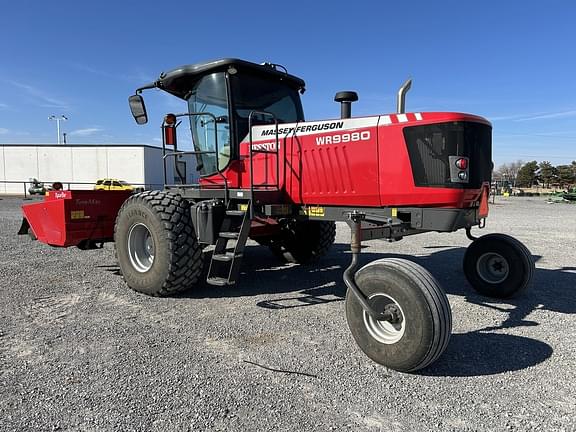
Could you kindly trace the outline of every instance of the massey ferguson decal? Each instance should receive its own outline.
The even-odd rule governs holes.
[[[341,129],[345,126],[343,121],[333,121],[335,122],[330,122],[315,124],[305,124],[300,126],[294,127],[290,127],[278,128],[278,135],[286,135],[292,133],[297,133],[318,132],[332,130],[337,129]],[[261,136],[275,135],[276,130],[274,128],[270,129],[266,129],[262,131]]]
[[[278,136],[282,137],[312,135],[321,135],[316,138],[316,145],[335,144],[369,140],[373,137],[369,129],[379,126],[385,126],[424,120],[422,113],[406,113],[404,114],[393,114],[380,116],[355,118],[327,121],[296,123],[285,124],[278,126]],[[274,139],[276,132],[276,128],[269,125],[254,126],[253,132],[254,140],[265,139]],[[267,142],[265,143],[253,144],[253,149],[258,150],[275,150],[275,142]],[[244,138],[243,142],[247,142],[249,139],[248,135]],[[324,135],[328,132],[334,132],[334,134]]]
[[[366,117],[362,118],[341,119],[326,121],[313,121],[298,123],[282,124],[278,129],[278,137],[303,136],[317,134],[323,134],[327,132],[337,132],[343,130],[349,132],[355,132],[355,129],[363,129],[377,126],[379,117]],[[260,137],[253,139],[257,140],[261,137],[265,137],[269,139],[275,137],[276,132],[276,128],[267,124],[266,126],[255,126],[253,132],[253,137]],[[248,135],[244,138],[243,142],[250,140]]]

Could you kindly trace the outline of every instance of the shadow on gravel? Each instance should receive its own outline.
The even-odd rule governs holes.
[[[294,265],[280,263],[266,248],[258,246],[250,246],[246,248],[242,274],[237,285],[228,287],[201,286],[181,296],[187,298],[211,298],[293,293],[290,296],[266,300],[258,305],[272,309],[283,309],[287,307],[276,304],[284,300],[294,306],[294,302],[301,301],[302,306],[310,306],[338,300],[328,300],[321,298],[327,296],[345,298],[346,289],[342,279],[343,270],[348,266],[351,258],[348,244],[336,244],[329,255],[325,257],[316,265]],[[524,320],[534,309],[540,309],[569,314],[576,313],[576,273],[570,268],[555,270],[537,268],[532,285],[527,291],[515,299],[500,300],[484,297],[476,293],[466,280],[462,270],[462,261],[466,249],[461,247],[438,250],[433,246],[435,251],[426,256],[418,256],[399,254],[383,254],[364,251],[360,256],[360,266],[380,258],[388,257],[403,258],[417,263],[428,269],[436,278],[448,294],[464,297],[467,302],[508,313],[506,320],[498,326],[481,329],[485,331],[525,326],[539,325],[535,322]],[[541,257],[535,256],[537,262]]]
[[[477,332],[471,332],[462,334],[453,334],[447,349],[440,359],[429,367],[417,373],[421,375],[435,376],[470,377],[475,376],[490,375],[519,370],[536,365],[544,361],[552,355],[553,349],[546,343],[525,337],[516,336],[507,334]]]
[[[435,376],[470,376],[494,374],[521,369],[535,365],[547,359],[553,352],[553,348],[543,342],[524,337],[489,332],[502,329],[541,325],[525,318],[536,309],[569,314],[576,313],[576,274],[573,268],[554,270],[537,268],[532,286],[516,299],[499,300],[483,297],[473,291],[462,272],[462,261],[466,249],[436,246],[426,248],[434,251],[426,256],[362,252],[360,259],[361,266],[379,258],[392,257],[408,259],[421,265],[430,271],[449,294],[464,297],[466,302],[507,313],[506,319],[500,324],[464,334],[454,334],[447,350],[439,361],[422,373]],[[278,310],[314,306],[343,300],[346,294],[346,288],[342,280],[343,271],[350,263],[349,244],[336,244],[329,255],[323,258],[318,264],[309,266],[282,264],[266,248],[258,246],[248,246],[245,251],[242,274],[237,285],[229,287],[217,287],[204,284],[189,292],[181,294],[179,298],[218,298],[270,294],[271,298],[258,301],[257,306],[272,310]],[[103,266],[106,271],[117,272],[117,267]],[[534,257],[537,262],[541,257]]]
[[[306,290],[300,293],[304,295],[293,297],[287,297],[270,300],[265,300],[257,303],[256,305],[263,308],[276,310],[296,308],[336,302],[345,300],[341,297],[333,298],[320,297],[323,295],[336,295],[332,293],[323,293],[313,289],[309,290]]]
[[[286,264],[270,253],[266,247],[258,246],[247,246],[244,253],[241,274],[236,285],[221,287],[204,284],[190,291],[178,295],[184,298],[213,298],[247,296],[253,296],[265,294],[275,295],[274,299],[262,301],[257,305],[271,309],[281,309],[325,303],[333,301],[342,301],[346,293],[346,289],[342,280],[343,269],[348,266],[349,254],[345,253],[346,245],[335,245],[330,254],[315,264],[307,265]],[[207,271],[210,258],[208,254],[205,258],[205,274]],[[280,298],[275,296],[288,293],[292,295]]]

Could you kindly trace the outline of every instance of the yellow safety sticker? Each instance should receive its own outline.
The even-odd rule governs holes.
[[[397,208],[391,208],[391,216],[393,217],[397,217]]]
[[[240,211],[247,211],[248,209],[248,204],[240,204],[238,207]]]
[[[77,210],[75,211],[71,211],[71,218],[72,220],[83,219],[85,218],[84,210]]]
[[[311,217],[324,217],[325,215],[325,209],[322,207],[317,206],[313,207],[306,207],[303,209],[303,213],[308,216]]]

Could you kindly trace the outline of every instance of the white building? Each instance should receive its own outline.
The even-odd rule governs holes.
[[[123,180],[136,186],[142,186],[149,189],[161,189],[164,184],[162,162],[162,149],[157,147],[142,145],[28,145],[0,145],[0,194],[23,194],[25,188],[29,187],[30,178],[35,178],[47,185],[57,181],[62,182],[66,189],[92,189],[97,179],[104,178],[114,178]],[[186,156],[179,160],[180,171],[186,177],[187,183],[197,183],[198,176],[192,156]],[[181,183],[173,178],[174,157],[168,157],[166,163],[169,183]]]

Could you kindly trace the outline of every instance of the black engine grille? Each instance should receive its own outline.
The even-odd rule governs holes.
[[[492,163],[491,146],[491,127],[485,124],[470,122],[451,122],[409,127],[404,128],[404,135],[411,163],[415,186],[431,187],[468,188],[476,189],[481,187],[482,183],[491,181]],[[455,183],[451,181],[450,173],[449,156],[463,156],[469,158],[469,183]]]

